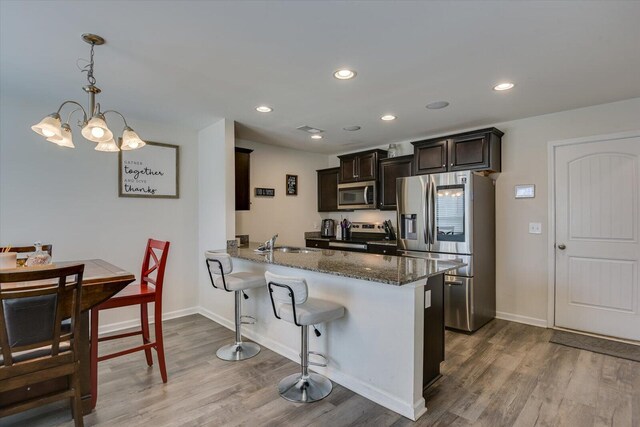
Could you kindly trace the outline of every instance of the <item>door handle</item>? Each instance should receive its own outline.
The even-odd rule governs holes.
[[[463,284],[463,282],[459,281],[445,281],[445,285],[452,286],[462,286]]]
[[[564,244],[559,244],[557,247],[559,248],[557,249],[564,250],[566,249],[566,245]]]
[[[429,183],[426,187],[424,197],[422,201],[424,226],[424,238],[426,245],[430,244],[431,238],[430,232],[431,228],[429,220],[430,218],[430,208],[429,204],[431,187]]]
[[[430,220],[431,226],[431,242],[432,246],[435,242],[436,236],[436,230],[435,226],[436,218],[436,193],[437,189],[435,183],[431,180],[431,201],[430,199],[431,207],[431,216]]]

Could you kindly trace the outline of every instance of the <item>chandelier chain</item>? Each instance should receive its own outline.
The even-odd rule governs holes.
[[[95,85],[96,81],[96,80],[93,74],[94,68],[94,48],[95,44],[91,43],[90,55],[90,59],[89,63],[80,71],[88,73],[87,74],[87,79],[90,85]]]

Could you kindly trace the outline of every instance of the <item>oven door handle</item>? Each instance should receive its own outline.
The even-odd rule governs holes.
[[[351,243],[335,242],[331,241],[330,243],[329,241],[329,247],[332,248],[343,248],[356,249],[367,250],[367,244]]]

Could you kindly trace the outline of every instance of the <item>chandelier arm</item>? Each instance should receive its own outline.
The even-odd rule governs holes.
[[[78,111],[83,111],[84,114],[84,110],[80,108],[77,108],[73,110],[69,113],[66,123],[69,124],[70,121],[73,114]],[[87,122],[86,117],[86,112],[85,114],[84,121],[81,123],[85,123]],[[79,125],[81,124],[80,122]]]
[[[123,120],[125,125],[125,128],[129,128],[129,127],[124,116],[119,112],[115,110],[107,110],[101,113],[104,115],[105,115],[108,113],[115,113],[120,116]]]
[[[88,120],[86,111],[82,106],[82,105],[75,101],[67,100],[62,103],[58,109],[56,113],[58,116],[63,107],[67,104],[73,104],[78,106],[79,108],[76,109],[72,111],[69,115],[69,120],[70,118],[72,113],[76,111],[81,110],[83,113],[84,118],[84,122],[88,122],[86,121]],[[67,122],[68,124],[68,119]]]

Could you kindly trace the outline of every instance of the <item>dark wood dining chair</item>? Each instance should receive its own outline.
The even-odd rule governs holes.
[[[91,373],[92,407],[95,407],[97,400],[97,374],[98,362],[140,351],[144,351],[148,367],[153,365],[151,349],[156,349],[161,376],[165,384],[167,380],[162,329],[162,292],[164,276],[170,242],[149,239],[143,260],[140,283],[131,284],[107,301],[91,309]],[[140,305],[141,322],[141,330],[103,337],[98,337],[99,317],[99,312],[103,310],[128,306]],[[102,356],[98,356],[98,342],[116,339],[142,334],[142,345]],[[154,302],[155,332],[155,340],[151,342],[149,333],[148,304]]]
[[[81,293],[84,263],[67,267],[20,271],[14,270],[0,273],[0,390],[6,391],[10,390],[18,395],[24,395],[25,399],[18,403],[8,404],[0,407],[0,417],[6,416],[62,399],[70,399],[75,425],[83,426],[80,385],[78,340],[80,336]],[[58,391],[44,396],[29,398],[30,388],[38,383],[61,377],[68,377],[66,390]],[[41,284],[35,283],[27,288],[7,285],[14,282],[46,281]],[[62,321],[71,318],[70,328],[64,327]]]

